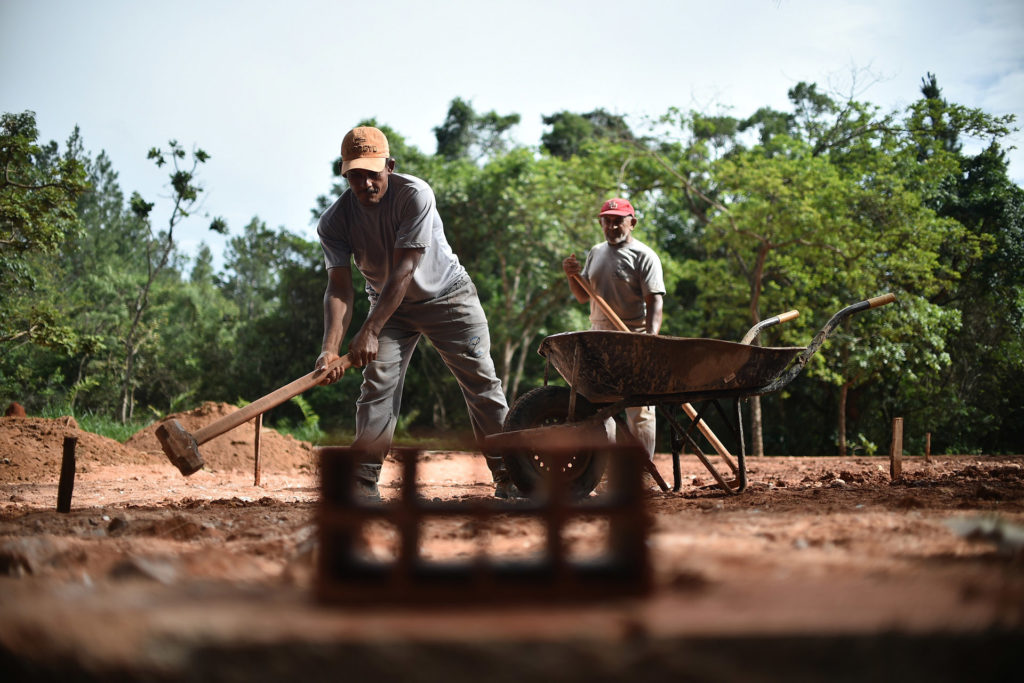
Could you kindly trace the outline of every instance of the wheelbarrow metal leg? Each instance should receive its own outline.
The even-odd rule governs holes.
[[[742,458],[738,467],[738,478],[730,482],[725,479],[702,451],[691,435],[697,424],[695,420],[691,422],[689,429],[684,430],[675,417],[671,413],[665,412],[670,425],[683,439],[686,444],[694,451],[694,455],[698,458],[722,489],[732,496],[740,493],[746,488],[746,478]],[[698,413],[698,418],[702,416],[703,410]]]
[[[649,459],[645,461],[645,467],[662,491],[667,492],[670,490],[668,485],[663,478],[654,463]],[[672,490],[678,490],[677,488]]]
[[[696,455],[702,462],[719,484],[727,493],[734,495],[743,491],[746,485],[745,476],[745,472],[741,475],[738,466],[725,454],[719,453],[732,470],[734,474],[738,477],[732,481],[726,482],[722,476],[702,451],[698,450]],[[708,407],[707,403],[704,403],[693,422],[699,425]]]
[[[747,486],[747,477],[745,467],[745,444],[743,428],[742,412],[742,408],[740,399],[736,399],[736,424],[739,443],[740,447],[738,457],[739,470],[738,475],[740,479],[740,492],[744,490]]]
[[[673,485],[672,490],[678,493],[681,489],[681,469],[680,454],[682,444],[680,442],[680,448],[678,451],[674,447],[672,453],[673,475]]]

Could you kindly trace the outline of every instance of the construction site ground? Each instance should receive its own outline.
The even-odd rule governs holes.
[[[1024,637],[1024,456],[945,455],[904,457],[902,479],[892,481],[888,457],[749,457],[750,487],[739,496],[724,495],[694,456],[684,457],[680,493],[651,492],[646,500],[653,521],[648,543],[655,588],[644,598],[616,598],[598,593],[583,601],[506,604],[499,595],[482,604],[450,606],[320,604],[315,597],[319,484],[312,446],[269,430],[261,432],[262,485],[253,486],[253,426],[249,423],[200,447],[207,467],[186,479],[168,462],[148,427],[124,444],[80,430],[73,419],[0,418],[0,670],[3,680],[269,681],[274,680],[608,681],[615,680],[1008,680],[1018,672]],[[461,452],[424,453],[418,487],[429,498],[470,502],[492,496],[490,475],[481,455]],[[512,518],[489,529],[488,547],[497,557],[521,558],[544,552],[543,530]],[[451,521],[424,529],[424,556],[457,559],[475,552],[464,522]],[[75,483],[70,513],[55,511],[64,437],[77,437]],[[601,530],[596,522],[578,524],[567,542],[581,558],[601,551]],[[210,404],[176,416],[190,432],[235,409],[223,404]],[[385,501],[398,495],[399,464],[386,461],[380,488]],[[655,464],[671,482],[671,456],[658,454]],[[395,544],[385,531],[369,545]]]

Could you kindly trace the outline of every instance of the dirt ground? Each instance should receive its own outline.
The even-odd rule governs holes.
[[[683,491],[647,495],[653,525],[648,541],[655,589],[644,598],[610,599],[600,594],[576,604],[493,604],[455,608],[319,604],[314,597],[319,485],[312,446],[269,430],[261,431],[262,486],[253,486],[253,425],[249,423],[200,447],[207,467],[186,479],[164,457],[149,427],[123,444],[80,430],[73,419],[0,418],[0,668],[5,680],[264,680],[358,678],[381,680],[645,680],[1005,680],[1017,671],[1024,629],[1024,456],[905,457],[902,481],[890,481],[888,457],[748,458],[749,488],[739,496],[723,495],[694,456],[683,457]],[[432,451],[422,456],[419,487],[427,497],[473,504],[491,500],[490,474],[479,454]],[[545,551],[543,533],[512,517],[486,541],[497,557],[528,557]],[[464,523],[452,521],[425,528],[422,552],[433,559],[457,559],[473,552]],[[64,437],[77,437],[77,463],[71,512],[55,512]],[[176,417],[190,432],[235,409],[223,404],[210,404]],[[600,551],[600,530],[583,524],[568,541],[583,556]],[[399,465],[388,459],[380,487],[385,500],[398,496]],[[655,464],[671,479],[671,457],[659,454]]]

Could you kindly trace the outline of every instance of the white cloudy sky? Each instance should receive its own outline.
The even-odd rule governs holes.
[[[330,189],[330,164],[347,129],[363,118],[376,117],[428,153],[436,149],[432,128],[441,123],[454,96],[470,100],[477,110],[522,115],[515,137],[524,144],[537,145],[543,129],[541,116],[563,110],[585,112],[600,107],[638,121],[676,107],[747,115],[764,105],[787,109],[786,90],[801,80],[849,92],[852,73],[859,73],[857,97],[889,109],[913,102],[926,72],[936,73],[946,99],[998,114],[1024,115],[1024,3],[1020,0],[833,0],[633,0],[625,3],[602,0],[392,0],[388,2],[175,0],[161,3],[129,0],[0,0],[0,111],[35,110],[42,140],[64,141],[77,123],[89,152],[107,150],[127,194],[136,189],[152,201],[161,194],[165,175],[144,158],[147,150],[172,138],[190,146],[196,142],[213,156],[201,173],[208,192],[204,211],[226,218],[235,234],[253,217],[313,238],[308,215],[316,197]],[[182,246],[191,254],[202,239],[219,251],[224,241],[206,230],[206,221],[195,219],[181,232]],[[1011,176],[1024,185],[1024,155],[1017,149],[1011,156]]]

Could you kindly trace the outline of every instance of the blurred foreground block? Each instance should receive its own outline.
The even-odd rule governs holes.
[[[324,602],[347,603],[515,604],[532,601],[589,601],[647,594],[652,586],[647,540],[650,523],[643,492],[644,452],[634,447],[602,444],[608,451],[608,470],[602,492],[581,500],[571,500],[559,463],[570,462],[574,447],[555,442],[543,454],[552,465],[544,487],[530,499],[508,501],[486,498],[463,500],[427,500],[418,493],[417,478],[421,450],[406,448],[391,451],[403,466],[400,497],[382,502],[368,502],[354,493],[354,476],[361,453],[348,448],[330,447],[318,449],[322,494],[318,517],[320,547],[316,585],[317,597]],[[431,546],[439,538],[444,540],[443,548]]]

